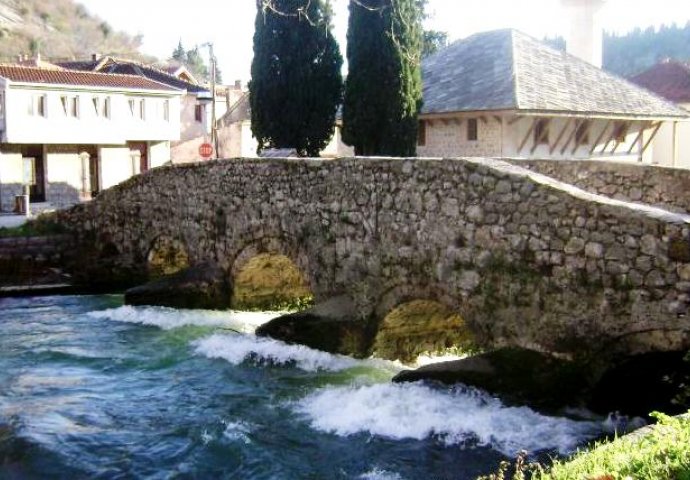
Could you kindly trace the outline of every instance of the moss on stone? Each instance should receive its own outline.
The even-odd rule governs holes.
[[[386,316],[381,324],[374,343],[374,354],[380,357],[393,360],[398,360],[409,363],[414,361],[420,354],[428,354],[443,353],[449,348],[455,347],[464,350],[472,351],[476,349],[474,343],[472,335],[461,316],[453,312],[447,307],[435,301],[423,300],[416,300],[401,305]]]
[[[313,296],[302,274],[296,265],[285,255],[261,254],[250,259],[235,278],[231,303],[234,308],[244,310],[302,310],[313,305]]]

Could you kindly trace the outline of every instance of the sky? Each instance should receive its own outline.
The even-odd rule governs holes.
[[[77,0],[91,12],[119,30],[143,35],[142,51],[162,59],[168,58],[180,40],[186,49],[212,41],[225,84],[238,80],[249,81],[252,55],[252,41],[256,9],[254,0],[196,0],[192,2],[173,2],[158,0]],[[568,20],[559,0],[428,0],[431,17],[424,27],[447,32],[450,40],[457,40],[478,32],[502,28],[516,28],[537,38],[566,34]],[[618,33],[625,33],[637,27],[643,28],[675,23],[683,25],[690,21],[690,0],[606,0],[600,19],[605,30]],[[348,0],[333,0],[335,12],[335,31],[344,57]]]

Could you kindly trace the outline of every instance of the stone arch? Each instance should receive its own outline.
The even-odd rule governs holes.
[[[230,267],[232,290],[231,304],[233,308],[252,309],[299,309],[309,306],[313,303],[313,291],[308,259],[299,248],[291,248],[290,243],[277,238],[270,237],[253,242],[243,248],[235,258]]]
[[[373,346],[374,354],[378,357],[410,363],[414,362],[418,356],[424,353],[442,353],[452,349],[470,351],[476,349],[474,336],[454,301],[439,289],[408,285],[394,288],[384,295],[376,310],[376,315],[379,320]]]
[[[184,269],[189,267],[189,256],[185,244],[180,240],[172,237],[164,236],[159,236],[152,242],[146,258],[147,262],[147,269],[148,277],[153,279],[174,274]]]

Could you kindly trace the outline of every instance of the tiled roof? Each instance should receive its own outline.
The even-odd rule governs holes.
[[[173,88],[140,76],[107,74],[101,73],[50,69],[0,64],[0,76],[15,82],[41,84],[84,86],[114,88],[149,90],[174,91]]]
[[[95,60],[83,61],[55,62],[56,64],[64,68],[72,70],[91,71],[98,71],[106,73],[116,73],[142,76],[157,82],[165,84],[177,89],[183,89],[190,93],[209,92],[209,90],[203,87],[180,79],[171,74],[157,68],[134,61],[110,57],[106,57]]]
[[[539,41],[518,31],[509,29],[480,33],[454,43],[424,61],[422,65],[424,88],[423,114],[472,111],[511,110],[551,113],[570,113],[609,116],[663,118],[688,117],[687,112],[641,88],[591,65],[572,55],[551,48]]]
[[[686,103],[690,102],[690,65],[675,61],[664,61],[635,76],[630,79],[632,82],[645,88],[671,101],[679,103]]]

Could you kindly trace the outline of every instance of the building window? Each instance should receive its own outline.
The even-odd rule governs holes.
[[[0,118],[4,118],[4,97],[3,92],[0,92]]]
[[[580,123],[577,127],[575,134],[575,139],[576,145],[583,145],[589,143],[589,139],[590,121],[586,120]]]
[[[166,99],[166,100],[163,101],[163,120],[167,122],[170,118],[170,101]]]
[[[71,96],[64,95],[66,96],[61,96],[61,102],[64,112],[65,116],[70,116],[78,119],[78,96]]]
[[[625,143],[628,133],[629,127],[627,122],[616,122],[614,126],[614,134],[613,134],[615,141],[619,144]]]
[[[139,104],[139,118],[143,120],[145,120],[146,116],[146,108],[145,99],[140,99]]]
[[[96,116],[100,116],[101,114],[101,99],[98,97],[93,97],[92,100],[93,105],[95,114]]]
[[[195,105],[195,121],[200,123],[203,122],[204,106],[200,104],[196,104],[198,105]]]
[[[550,123],[548,119],[540,119],[536,121],[534,131],[534,142],[536,145],[543,144],[549,144],[549,123]]]
[[[478,120],[475,118],[469,118],[467,126],[467,141],[478,141]]]
[[[106,118],[110,119],[111,117],[111,98],[107,96],[104,100],[103,105],[103,116]]]
[[[38,116],[47,117],[47,100],[46,95],[33,95],[30,99],[28,113],[33,116]]]
[[[132,116],[136,115],[135,114],[135,100],[133,99],[129,99],[128,102],[129,109]]]
[[[426,146],[426,123],[424,120],[420,120],[418,123],[417,141],[417,145],[420,146]]]

